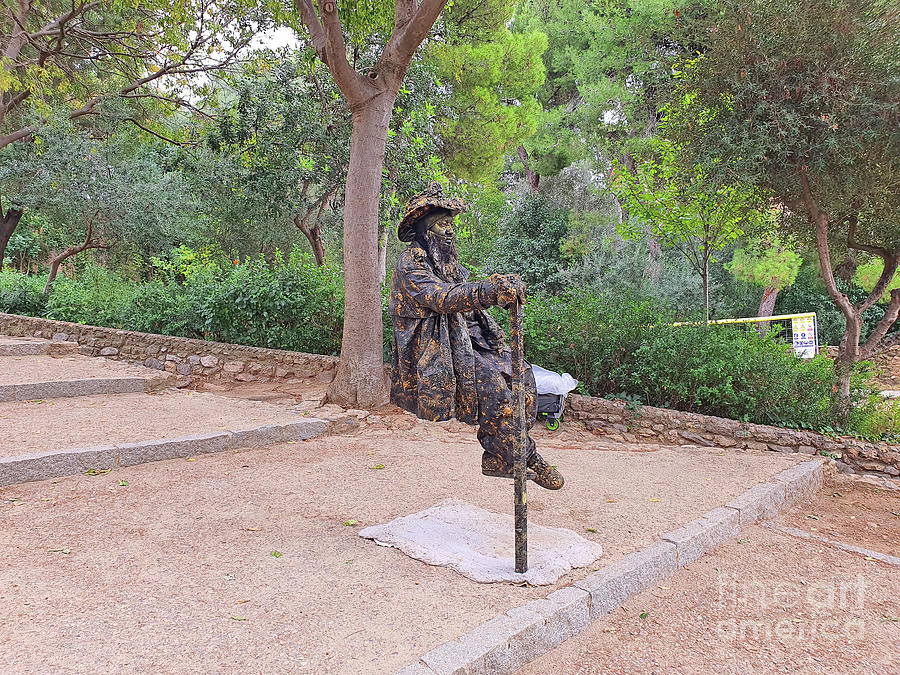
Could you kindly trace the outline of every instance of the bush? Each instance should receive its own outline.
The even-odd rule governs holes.
[[[219,341],[324,354],[335,354],[339,351],[343,320],[343,294],[342,277],[330,268],[316,266],[309,255],[295,248],[286,261],[278,252],[272,264],[260,259],[236,265],[216,279],[197,276],[185,286],[206,337]]]
[[[789,346],[771,333],[765,337],[726,326],[672,325],[672,314],[650,301],[636,297],[598,297],[584,291],[574,291],[561,298],[533,296],[526,307],[525,332],[526,358],[548,369],[569,372],[580,381],[579,391],[596,396],[617,396],[655,406],[763,423],[818,428],[831,424],[836,407],[834,367],[824,355],[808,361],[794,357]]]
[[[43,289],[46,283],[46,275],[37,276],[25,275],[10,269],[0,269],[0,312],[34,316],[40,316],[44,315],[46,298],[43,294]]]
[[[824,354],[809,360],[797,359],[788,346],[772,332],[765,336],[726,326],[679,326],[662,328],[636,351],[634,363],[614,374],[626,391],[641,395],[644,401],[651,405],[760,423],[817,428],[832,424],[836,403],[834,365]]]
[[[261,258],[242,263],[236,261],[224,268],[207,256],[182,248],[157,261],[156,279],[141,283],[130,281],[105,268],[90,263],[75,277],[57,279],[48,298],[41,294],[46,277],[26,276],[10,270],[0,272],[0,310],[80,323],[257,346],[325,354],[337,354],[340,347],[343,317],[343,279],[334,269],[317,267],[306,252],[295,249],[286,259],[278,252],[270,263]]]
[[[123,278],[111,270],[93,263],[88,263],[75,277],[59,277],[54,283],[47,299],[45,316],[52,319],[117,328],[129,328],[123,323],[137,290],[136,283]]]
[[[580,381],[579,391],[598,396],[621,391],[621,383],[616,374],[633,363],[638,348],[650,339],[654,332],[654,325],[671,320],[667,312],[650,300],[626,295],[603,297],[576,290],[559,297],[547,296],[530,296],[525,309],[524,334],[526,358],[543,367],[560,372],[568,372]]]

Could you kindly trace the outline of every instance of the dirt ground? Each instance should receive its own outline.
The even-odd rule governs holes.
[[[8,487],[0,491],[0,618],[0,672],[96,672],[100,671],[367,673],[393,672],[427,651],[510,608],[522,605],[589,573],[589,568],[571,573],[556,586],[536,588],[474,583],[447,569],[429,566],[357,536],[359,528],[419,511],[451,496],[494,511],[512,511],[512,482],[480,476],[480,451],[471,428],[457,423],[428,424],[388,410],[346,427],[347,433],[294,444],[127,467],[102,476],[80,476]],[[534,523],[570,528],[604,545],[605,555],[594,569],[622,557],[798,461],[797,456],[670,448],[652,452],[628,452],[592,435],[564,430],[537,433],[540,450],[567,475],[567,487],[557,494],[530,487],[529,514]]]
[[[83,356],[71,356],[57,357],[46,355],[34,355],[30,356],[0,356],[0,384],[25,384],[54,381],[63,381],[81,379],[127,377],[149,377],[153,375],[159,375],[159,371],[102,358],[94,358]]]
[[[724,545],[592,625],[588,630],[520,670],[520,675],[592,673],[900,673],[900,569],[828,545],[800,539],[756,525]],[[864,512],[866,519],[897,529],[889,510],[897,508],[897,497],[842,478],[829,481],[815,503],[798,506],[775,522],[812,531],[809,522],[817,523],[820,535],[854,534],[852,515]],[[866,537],[840,539],[846,543],[870,542],[872,549],[887,552],[884,541],[863,530]],[[808,514],[819,514],[819,522],[806,518]]]
[[[779,522],[784,525],[885,554],[900,557],[900,490],[892,490],[860,482],[837,478],[828,481],[815,500],[800,510],[794,511],[782,518]]]
[[[231,429],[248,429],[272,423],[298,420],[298,414],[263,402],[217,397],[211,394],[177,390],[170,390],[158,394],[136,393],[52,399],[28,402],[0,402],[0,458],[36,452],[174,437]]]

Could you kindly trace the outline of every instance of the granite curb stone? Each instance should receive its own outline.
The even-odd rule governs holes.
[[[146,379],[138,377],[119,377],[117,378],[96,378],[27,383],[12,385],[15,389],[15,400],[23,401],[30,400],[87,396],[101,394],[111,394],[143,392],[149,383]]]
[[[732,508],[720,507],[709,512],[680,528],[662,535],[662,539],[676,545],[677,567],[683,567],[695,561],[702,555],[727,540],[737,535],[740,528],[740,512]]]
[[[785,499],[785,484],[780,482],[758,483],[725,506],[739,511],[740,526],[755,524],[760,520],[764,520],[774,517],[778,512]]]
[[[663,541],[651,545],[627,556],[620,561],[603,568],[580,581],[575,582],[574,586],[590,593],[590,614],[592,621],[600,618],[621,605],[629,598],[645,590],[658,581],[674,573],[677,569],[676,544]]]
[[[119,466],[126,467],[153,461],[179,458],[228,450],[231,434],[226,431],[192,435],[179,438],[154,440],[131,443],[116,444],[119,451]]]
[[[772,481],[755,485],[723,507],[716,508],[681,528],[662,535],[662,540],[593,573],[584,579],[485,622],[466,635],[432,649],[417,661],[397,672],[401,675],[467,675],[487,673],[494,675],[510,673],[583,631],[594,621],[739,533],[741,526],[772,518],[782,509],[811,497],[822,484],[822,462],[814,459],[776,474]]]
[[[788,507],[801,502],[809,500],[822,485],[823,481],[823,460],[810,460],[785,470],[773,476],[773,480],[783,483],[785,487],[785,499],[784,506]]]
[[[147,462],[165,460],[236,449],[260,447],[295,440],[304,440],[327,433],[329,426],[328,422],[317,418],[306,419],[233,432],[225,431],[194,435],[171,439],[159,439],[103,446],[50,451],[0,459],[0,486],[79,474],[90,469],[111,469],[135,465]]]
[[[11,458],[0,459],[0,487],[13,484],[60,477],[82,473],[91,469],[105,470],[118,467],[118,449],[113,446],[94,446],[89,447],[37,453]]]

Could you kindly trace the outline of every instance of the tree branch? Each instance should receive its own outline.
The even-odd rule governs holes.
[[[416,0],[395,0],[395,13],[394,32],[404,28],[412,19],[417,9],[417,4]]]
[[[830,252],[828,241],[829,218],[827,213],[820,208],[812,192],[807,173],[804,169],[800,169],[798,173],[801,186],[801,200],[815,228],[817,247],[823,279],[829,295],[847,319],[856,320],[856,311],[848,297],[837,288],[831,263]]]
[[[394,31],[384,51],[383,59],[401,67],[408,66],[416,50],[427,36],[446,4],[448,0],[422,0],[418,8],[402,30]]]
[[[886,350],[895,344],[900,343],[900,334],[899,334],[884,342],[882,340],[892,326],[897,320],[900,315],[900,289],[893,289],[891,292],[891,299],[887,309],[884,315],[866,341],[861,347],[859,356],[863,359],[868,359],[877,354]]]
[[[319,3],[321,14],[321,22],[310,0],[293,0],[308,31],[320,60],[327,65],[335,81],[351,106],[360,103],[378,93],[378,89],[374,88],[364,77],[355,71],[349,63],[336,1],[324,0]]]

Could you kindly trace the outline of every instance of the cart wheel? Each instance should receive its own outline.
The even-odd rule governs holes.
[[[553,431],[557,430],[559,427],[559,422],[558,418],[553,418],[548,416],[546,424],[548,430]]]

